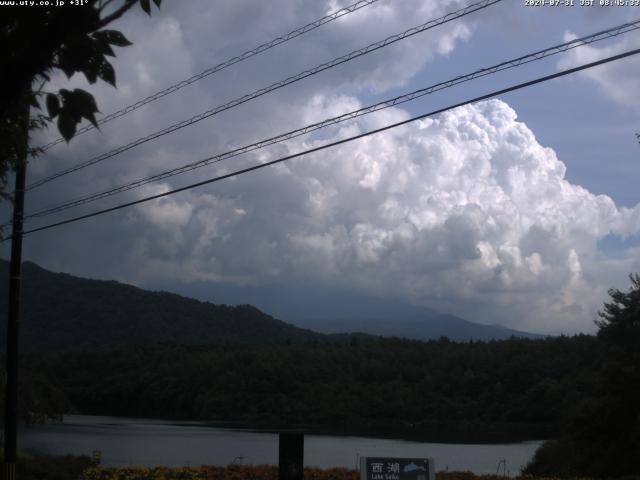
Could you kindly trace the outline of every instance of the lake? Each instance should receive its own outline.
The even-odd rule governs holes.
[[[130,465],[153,466],[157,465],[170,466],[226,465],[231,463],[254,464],[278,464],[278,436],[272,433],[214,427],[209,424],[198,422],[174,422],[158,420],[72,415],[65,415],[63,423],[21,428],[18,439],[19,449],[28,453],[46,455],[83,454],[90,455],[94,449],[102,453],[102,464],[106,466],[125,466]],[[514,476],[530,460],[541,441],[533,441],[505,444],[448,444],[347,436],[305,435],[304,461],[306,466],[355,468],[360,456],[434,457],[436,470],[469,470],[479,474],[495,474],[501,460],[506,460],[507,471]]]

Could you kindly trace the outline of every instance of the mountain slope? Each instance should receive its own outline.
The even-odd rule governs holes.
[[[288,285],[276,284],[256,286],[239,286],[221,283],[195,282],[186,286],[170,282],[154,285],[154,288],[172,291],[217,303],[249,303],[288,323],[323,333],[361,332],[372,335],[392,336],[423,340],[437,339],[444,336],[456,341],[507,339],[513,336],[521,338],[543,338],[545,336],[506,328],[499,325],[487,325],[466,320],[460,317],[444,313],[422,306],[416,306],[397,299],[377,297],[346,288],[302,283]]]
[[[294,320],[290,322],[298,326],[327,334],[332,334],[348,332],[360,332],[372,335],[401,337],[419,340],[431,340],[446,337],[454,341],[461,341],[478,340],[482,341],[507,339],[512,337],[529,338],[543,338],[543,336],[511,329],[497,325],[485,325],[471,322],[452,315],[435,312],[425,308],[421,313],[414,313],[407,316],[400,314],[396,317],[372,317],[330,318],[305,318]]]
[[[222,344],[226,343],[263,344],[305,343],[312,341],[327,341],[326,336],[290,325],[274,318],[249,305],[233,306],[211,304],[165,292],[152,292],[113,281],[91,280],[48,271],[29,261],[23,264],[23,317],[21,325],[21,349],[29,351],[46,351],[70,349],[89,349],[122,345],[150,344],[164,342],[191,344]],[[8,262],[0,260],[0,320],[6,326]],[[4,326],[0,331],[0,340],[4,346],[6,334]]]
[[[150,291],[113,281],[92,280],[46,270],[31,262],[24,262],[23,267],[23,319],[21,325],[22,351],[54,351],[71,349],[82,350],[107,347],[164,343],[189,344],[243,344],[258,345],[348,342],[354,336],[364,338],[370,335],[391,336],[422,340],[438,339],[443,336],[455,341],[505,339],[510,337],[541,338],[541,336],[513,330],[498,326],[482,325],[422,307],[417,307],[381,299],[359,299],[370,309],[357,311],[344,302],[344,317],[327,316],[313,301],[328,303],[329,299],[300,296],[309,311],[317,312],[317,318],[278,314],[291,323],[278,320],[250,305],[231,306],[214,304],[163,291]],[[8,262],[0,260],[0,350],[5,346],[7,300]],[[295,290],[289,297],[294,306],[297,296]]]

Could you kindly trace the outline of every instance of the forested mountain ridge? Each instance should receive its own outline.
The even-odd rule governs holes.
[[[120,348],[112,351],[76,353],[72,352],[25,356],[25,365],[54,379],[68,398],[73,411],[86,414],[247,423],[254,426],[313,425],[333,432],[385,434],[437,441],[506,441],[547,438],[561,435],[566,423],[589,396],[595,370],[602,358],[595,336],[537,340],[515,339],[498,341],[457,343],[444,340],[426,342],[380,338],[362,342],[352,339],[331,344],[239,346],[171,345]]]
[[[319,321],[283,322],[250,305],[229,306],[202,301],[164,291],[150,291],[114,281],[94,280],[49,271],[31,262],[24,262],[23,267],[23,319],[21,323],[22,351],[56,351],[68,349],[77,350],[132,345],[148,345],[167,342],[179,344],[281,344],[332,343],[348,337],[365,338],[369,335],[410,338],[424,340],[445,336],[458,341],[504,339],[511,336],[541,338],[541,337],[496,326],[482,325],[426,309],[398,304],[385,305],[387,318],[359,317]],[[8,262],[0,259],[0,322],[6,320],[7,302]],[[0,349],[4,348],[5,329],[0,329]]]
[[[31,262],[24,262],[23,267],[21,342],[22,351],[56,351],[70,349],[81,350],[108,347],[169,342],[185,344],[274,344],[320,342],[331,341],[331,337],[293,326],[272,317],[249,305],[232,306],[207,303],[166,292],[152,292],[114,281],[92,280],[46,270]],[[6,324],[7,300],[8,262],[0,260],[0,322]],[[0,341],[4,346],[6,331],[0,328]]]
[[[420,340],[431,340],[445,336],[454,341],[483,341],[507,339],[511,337],[541,339],[545,336],[511,329],[498,325],[487,325],[471,322],[456,316],[437,312],[424,308],[413,307],[413,312],[406,314],[398,312],[397,316],[383,317],[317,318],[294,319],[291,323],[297,326],[328,334],[352,332],[362,332],[372,335],[388,337],[399,337]]]
[[[397,429],[434,440],[496,441],[557,436],[592,388],[592,374],[603,358],[594,336],[453,343],[446,338],[428,342],[353,335],[326,335],[288,325],[250,306],[215,305],[164,292],[153,292],[112,281],[89,280],[47,271],[28,261],[23,267],[23,367],[44,377],[69,401],[63,410],[92,414],[248,422],[252,424],[310,424],[348,431],[369,428],[379,432]],[[6,284],[0,295],[0,308],[6,309]],[[0,275],[7,279],[7,262],[0,262]]]

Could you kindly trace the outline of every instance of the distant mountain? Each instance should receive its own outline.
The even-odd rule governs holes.
[[[332,341],[327,336],[297,327],[278,320],[249,305],[232,306],[211,304],[165,292],[153,292],[113,281],[91,280],[48,271],[31,262],[24,262],[23,267],[23,290],[22,303],[23,317],[20,327],[22,351],[50,351],[72,349],[86,350],[104,347],[161,343],[194,344],[274,344],[318,342]],[[8,262],[0,260],[0,342],[4,347],[6,334]]]
[[[357,332],[388,337],[394,336],[420,340],[428,340],[446,337],[454,341],[460,341],[479,340],[483,341],[507,339],[512,337],[529,338],[543,338],[542,335],[534,334],[510,329],[497,325],[485,325],[471,322],[452,315],[435,312],[429,309],[423,309],[422,313],[405,316],[378,318],[367,317],[355,318],[304,318],[291,321],[297,326],[328,334],[332,334],[348,332]]]
[[[335,298],[344,313],[344,318],[323,316],[329,311],[321,309],[321,304],[330,304],[329,298],[291,295],[291,311],[277,314],[291,323],[279,320],[250,305],[233,306],[206,302],[163,291],[150,291],[114,281],[92,280],[46,270],[31,262],[24,262],[23,267],[23,318],[20,326],[22,351],[88,350],[107,347],[164,343],[187,344],[236,344],[269,345],[346,342],[353,337],[365,338],[371,335],[427,340],[445,336],[454,341],[504,339],[512,337],[540,338],[541,336],[495,326],[483,325],[421,307],[412,306],[389,300],[362,298],[359,304],[366,305],[366,310],[356,308],[336,293]],[[0,347],[4,349],[6,329],[8,262],[0,260]],[[301,302],[308,305],[308,310],[317,314],[316,318],[294,315],[304,310]]]
[[[221,283],[202,282],[185,285],[173,284],[155,285],[154,289],[160,288],[219,303],[249,303],[291,324],[325,333],[348,332],[362,332],[373,335],[392,336],[423,340],[436,339],[444,336],[456,341],[506,339],[512,336],[523,338],[541,338],[545,336],[510,329],[497,325],[486,325],[424,307],[412,305],[396,299],[374,297],[357,291],[302,282],[291,285],[237,286]]]

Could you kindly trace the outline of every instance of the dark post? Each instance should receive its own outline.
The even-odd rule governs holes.
[[[301,433],[279,433],[279,480],[303,480],[304,435]]]
[[[24,153],[15,169],[16,174],[15,181],[11,246],[7,335],[6,364],[5,427],[5,445],[4,449],[5,475],[6,480],[15,480],[16,453],[17,447],[17,426],[18,354],[21,284],[22,237],[26,170],[26,156],[28,137],[28,125],[29,107],[26,108]]]

